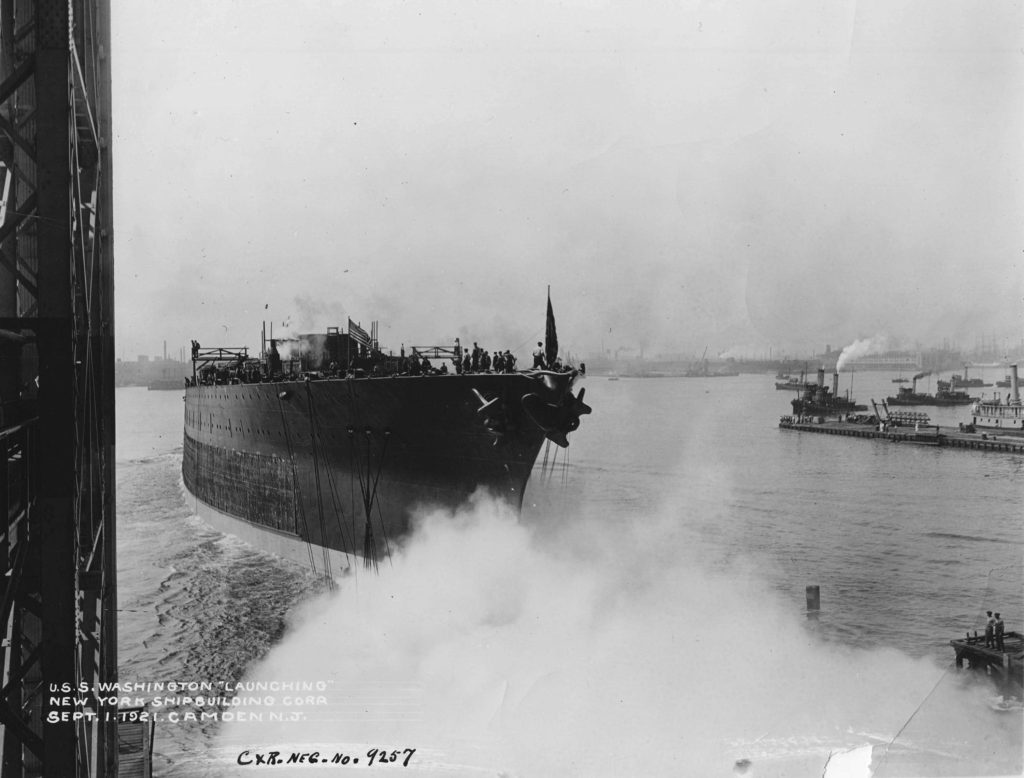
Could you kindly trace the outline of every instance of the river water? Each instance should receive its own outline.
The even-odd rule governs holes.
[[[1022,511],[1024,457],[809,434],[776,427],[792,395],[775,389],[771,374],[717,378],[586,379],[586,399],[594,408],[563,452],[538,461],[520,518],[481,495],[454,516],[425,510],[411,539],[396,544],[377,574],[360,568],[336,585],[212,530],[194,515],[181,487],[181,393],[117,389],[119,651],[121,681],[206,683],[206,695],[229,697],[237,682],[240,706],[183,699],[184,694],[151,689],[141,695],[156,715],[154,762],[158,776],[226,775],[259,753],[312,751],[363,759],[361,763],[283,767],[274,774],[319,774],[366,767],[368,749],[399,752],[395,763],[376,767],[428,775],[824,775],[923,775],[1019,775],[1022,770],[1022,708],[983,683],[955,673],[949,641],[983,625],[985,609],[1000,610],[1010,630],[1022,631],[1024,607]],[[861,403],[896,393],[887,373],[860,373],[851,390]],[[969,416],[966,408],[928,409],[936,422],[953,425]],[[820,585],[821,611],[814,619],[804,612],[806,585]]]

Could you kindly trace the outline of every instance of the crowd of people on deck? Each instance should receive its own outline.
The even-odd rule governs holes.
[[[241,357],[233,362],[208,361],[197,368],[195,377],[185,379],[186,386],[237,384],[358,377],[420,376],[429,375],[492,373],[509,374],[517,372],[517,358],[509,349],[492,352],[474,342],[472,348],[462,348],[457,340],[454,349],[434,349],[436,368],[427,355],[413,349],[412,355],[406,355],[404,346],[398,356],[361,346],[345,366],[332,360],[325,368],[322,364],[311,370],[307,359],[282,359],[273,342],[265,360]],[[557,358],[548,361],[543,343],[539,342],[532,353],[532,369],[560,372],[572,369]],[[192,360],[202,359],[199,342],[192,340]],[[584,374],[586,366],[580,363],[579,372]]]
[[[227,364],[204,364],[197,369],[195,378],[186,378],[186,386],[205,385],[238,384],[354,377],[418,376],[429,375],[492,373],[509,374],[517,372],[517,358],[509,349],[492,352],[474,342],[472,348],[461,348],[456,344],[453,356],[435,357],[436,367],[426,355],[413,350],[412,355],[406,355],[404,350],[397,356],[363,350],[345,366],[332,362],[320,369],[304,369],[302,360],[294,359],[282,360],[274,350],[266,360],[246,359]],[[563,371],[570,369],[556,358],[549,363],[545,357],[543,345],[539,343],[533,353],[532,369]],[[198,358],[199,343],[192,341],[192,359]],[[580,365],[580,373],[586,368]]]
[[[512,373],[517,371],[515,367],[517,360],[510,350],[498,351],[492,355],[489,351],[480,347],[476,341],[471,349],[457,349],[453,360],[456,372],[460,374],[477,373]]]

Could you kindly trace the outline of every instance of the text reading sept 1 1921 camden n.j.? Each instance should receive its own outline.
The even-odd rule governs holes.
[[[237,756],[237,764],[243,766],[273,766],[289,764],[311,764],[358,765],[393,764],[408,767],[416,748],[390,750],[373,748],[366,752],[365,757],[337,752],[326,754],[316,751],[307,752],[293,751],[288,752],[278,751],[256,751],[244,750]]]

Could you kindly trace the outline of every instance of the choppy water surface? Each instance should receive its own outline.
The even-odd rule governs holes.
[[[422,531],[376,579],[362,575],[332,591],[316,577],[209,529],[193,515],[180,489],[181,393],[118,389],[119,644],[122,681],[237,680],[269,667],[288,678],[317,674],[343,689],[378,684],[410,691],[419,713],[374,724],[381,696],[327,728],[324,739],[370,743],[379,735],[420,741],[423,772],[462,774],[436,750],[440,731],[489,750],[477,762],[515,775],[732,774],[737,759],[750,759],[750,774],[821,775],[826,755],[875,744],[875,775],[997,775],[1021,772],[1021,709],[1000,710],[993,693],[951,673],[949,640],[979,626],[984,609],[1002,610],[1009,629],[1021,631],[1024,458],[782,431],[776,425],[791,396],[774,389],[772,375],[714,379],[587,379],[587,401],[596,409],[572,438],[567,466],[560,451],[550,474],[535,472],[520,523],[508,525],[494,506],[477,505],[455,519],[425,519]],[[222,775],[228,743],[270,737],[260,729],[209,721],[157,725],[155,759],[159,775]],[[862,402],[896,392],[887,374],[857,374],[853,393]],[[813,622],[803,616],[805,585],[821,586],[822,612]],[[967,409],[927,409],[943,424],[966,419]]]

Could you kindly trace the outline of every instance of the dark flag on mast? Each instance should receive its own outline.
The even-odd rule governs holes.
[[[558,343],[554,316],[550,296],[550,285],[548,291],[546,322],[545,343],[545,364],[550,370],[555,362],[558,352]]]

